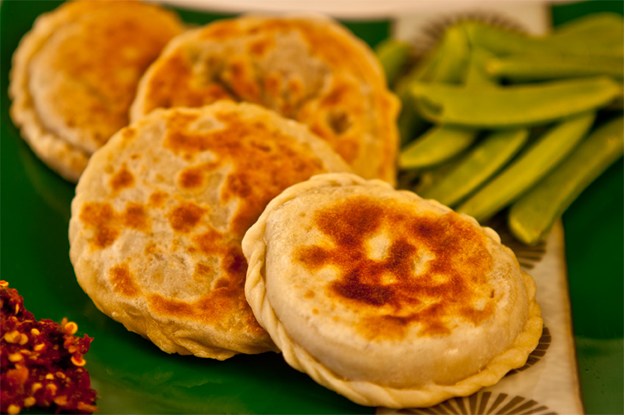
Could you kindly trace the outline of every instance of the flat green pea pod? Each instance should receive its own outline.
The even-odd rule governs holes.
[[[470,146],[478,134],[478,130],[452,126],[442,126],[440,127],[433,127],[416,140],[412,142],[400,152],[398,160],[398,165],[400,169],[417,169],[428,168],[439,164],[449,159],[458,154]]]
[[[434,84],[414,83],[411,90],[414,95],[416,105],[423,116],[436,123],[486,129],[497,129],[517,127],[526,127],[549,123],[560,119],[603,107],[609,104],[622,94],[621,84],[607,77],[593,77],[534,84],[509,86],[502,88],[483,89],[462,87],[438,83]]]
[[[398,80],[395,90],[397,96],[401,102],[401,110],[397,122],[401,144],[403,146],[413,140],[415,136],[428,127],[430,123],[418,113],[410,89],[411,84],[407,78]]]
[[[470,147],[479,134],[479,130],[472,128],[465,128],[447,125],[441,125],[433,127],[404,148],[399,155],[398,164],[400,169],[426,169],[440,164],[454,157]],[[466,85],[496,88],[495,80],[488,76],[484,67],[490,54],[482,50],[472,50],[465,76]]]
[[[548,80],[567,78],[599,76],[608,76],[618,81],[622,81],[624,77],[624,60],[620,58],[604,57],[599,57],[544,55],[512,55],[504,57],[491,59],[486,65],[486,70],[491,76],[517,82],[524,82]]]
[[[418,194],[420,194],[436,184],[440,178],[447,174],[457,163],[461,161],[462,157],[461,155],[429,169],[420,171],[418,170],[407,170],[419,173],[418,174],[416,184],[406,188],[413,191]]]
[[[546,131],[539,139],[493,179],[481,188],[458,207],[457,211],[474,217],[481,222],[486,220],[511,203],[533,186],[559,163],[577,146],[591,126],[595,118],[595,112],[589,112],[566,119]]]
[[[441,82],[453,84],[458,84],[463,83],[464,77],[469,63],[471,48],[469,41],[465,32],[461,26],[456,25],[449,28],[445,31],[442,41],[442,47],[441,51],[442,55],[436,65],[435,72],[430,79],[431,82]]]
[[[459,84],[463,79],[470,54],[470,46],[463,31],[453,27],[448,29],[437,48],[428,55],[408,74],[397,82],[395,92],[401,101],[402,107],[398,122],[398,128],[403,146],[414,139],[416,135],[428,125],[428,121],[422,118],[416,109],[411,91],[411,84],[415,82],[441,82],[453,84]]]
[[[393,89],[397,96],[401,102],[401,110],[397,122],[402,146],[412,140],[419,132],[423,130],[429,125],[428,121],[421,117],[416,108],[410,89],[411,83],[420,81],[425,82],[429,82],[435,74],[435,70],[440,59],[445,55],[442,47],[440,46],[422,58],[418,65],[412,69],[409,73],[398,79]]]
[[[393,85],[399,74],[408,61],[412,49],[411,45],[393,38],[388,38],[377,45],[374,50],[378,59],[380,62],[385,73],[388,85]]]
[[[528,140],[529,132],[525,129],[496,130],[489,134],[463,157],[455,166],[428,188],[421,192],[420,196],[427,199],[434,199],[445,205],[452,207],[464,199],[495,174],[516,155]]]
[[[624,32],[624,18],[620,14],[608,12],[600,12],[580,17],[557,27],[555,29],[548,38],[549,43],[555,46],[561,44],[573,42],[590,43],[604,42],[621,40]]]
[[[607,56],[624,58],[623,39],[612,38],[617,31],[609,31],[609,39],[613,40],[605,43],[601,38],[593,41],[589,38],[585,42],[563,41],[551,36],[533,36],[477,22],[464,22],[466,32],[472,44],[486,49],[499,56],[514,54],[536,54],[545,55],[552,54],[582,56]]]
[[[520,241],[528,245],[536,245],[547,237],[554,223],[580,194],[592,182],[617,160],[621,157],[624,151],[624,122],[622,116],[608,122],[594,131],[558,166],[538,184],[514,203],[509,210],[508,223],[511,232]]]
[[[477,86],[487,88],[496,88],[500,87],[498,78],[487,71],[487,64],[497,58],[496,56],[486,50],[479,48],[473,48],[471,54],[468,68],[467,68],[465,76],[465,85],[472,86],[470,87]]]

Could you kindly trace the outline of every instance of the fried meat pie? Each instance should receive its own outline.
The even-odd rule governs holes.
[[[362,405],[396,407],[429,406],[455,396],[466,396],[485,386],[495,384],[510,370],[524,365],[529,354],[538,344],[543,324],[533,279],[521,270],[512,251],[501,244],[499,236],[492,229],[480,227],[474,219],[455,212],[432,200],[424,200],[412,192],[395,190],[380,180],[365,180],[350,173],[321,174],[286,190],[271,202],[243,239],[243,252],[249,263],[245,292],[253,313],[282,352],[287,363],[310,376],[317,382]]]
[[[247,267],[240,245],[245,232],[257,219],[268,202],[289,186],[319,173],[351,171],[342,159],[323,141],[302,125],[256,105],[223,101],[203,108],[180,108],[156,111],[119,132],[103,147],[94,154],[76,189],[69,229],[70,255],[79,283],[98,308],[130,330],[146,337],[167,353],[191,354],[223,360],[237,353],[259,353],[276,349],[267,333],[257,322],[245,300],[244,283]]]
[[[33,27],[22,39],[13,57],[9,91],[12,102],[10,113],[15,125],[20,128],[22,136],[39,158],[67,180],[76,182],[84,169],[91,154],[99,148],[119,129],[128,124],[128,110],[133,100],[140,77],[170,39],[184,31],[185,27],[175,14],[156,5],[134,1],[106,1],[79,0],[66,2],[58,8],[37,18]]]

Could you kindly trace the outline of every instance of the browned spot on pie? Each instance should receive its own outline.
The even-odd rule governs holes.
[[[114,173],[110,179],[109,183],[112,190],[112,198],[118,194],[123,190],[130,187],[134,186],[135,182],[134,176],[128,169],[126,163],[123,163],[121,167],[118,171]]]
[[[260,103],[260,95],[261,91],[259,83],[259,77],[257,73],[256,66],[253,62],[251,62],[248,56],[236,56],[229,59],[220,75],[221,79],[225,82],[240,99],[250,102]]]
[[[128,265],[124,263],[125,264],[120,264],[113,267],[109,270],[109,279],[114,291],[126,297],[135,297],[141,294],[141,290],[135,281],[133,274],[130,271]]]
[[[130,127],[124,127],[121,132],[123,139],[127,141],[131,140],[136,137],[136,131],[134,128]]]
[[[189,233],[197,226],[206,210],[198,206],[192,202],[181,202],[168,213],[167,217],[171,226],[174,231],[182,233]]]
[[[163,206],[165,202],[169,195],[166,192],[157,190],[150,195],[149,200],[149,205],[152,207],[159,208]]]
[[[94,235],[90,240],[90,244],[93,249],[102,249],[112,245],[119,236],[123,228],[129,228],[145,232],[150,231],[150,224],[143,205],[133,202],[127,202],[124,212],[118,213],[115,211],[110,203],[106,202],[88,202],[83,205],[79,217],[84,224],[86,229],[94,229]]]
[[[179,174],[178,181],[180,188],[188,190],[198,189],[203,187],[205,183],[205,178],[203,170],[201,167],[187,167]]]
[[[366,197],[352,197],[315,214],[315,225],[329,238],[330,244],[321,246],[304,246],[298,250],[296,259],[313,272],[327,266],[337,268],[339,277],[327,286],[327,296],[357,308],[362,316],[358,330],[368,338],[379,337],[402,338],[413,324],[418,324],[422,335],[441,336],[450,334],[452,320],[459,319],[477,325],[492,315],[495,303],[485,279],[492,265],[492,258],[486,246],[486,240],[481,231],[453,212],[438,216],[432,214],[415,216],[408,205],[385,204]],[[380,234],[389,239],[384,258],[372,259],[367,244],[370,239]],[[417,267],[417,260],[424,256],[429,259]]]
[[[91,247],[97,249],[105,248],[111,245],[116,239],[120,233],[119,225],[116,220],[115,212],[110,203],[98,202],[91,202],[83,204],[79,218],[84,223],[86,228],[94,230],[94,235],[90,240]]]
[[[147,231],[149,227],[149,222],[144,206],[141,204],[133,202],[128,202],[124,211],[122,215],[122,222],[124,226],[134,229],[142,231]]]
[[[266,37],[255,40],[250,43],[248,47],[248,51],[253,55],[257,57],[261,57],[265,55],[268,51],[275,48],[275,42],[273,38]]]
[[[163,254],[163,252],[155,242],[150,241],[150,242],[146,244],[144,251],[145,255],[150,256],[156,255]]]
[[[210,277],[212,275],[213,271],[212,267],[206,264],[199,262],[201,263],[197,263],[195,267],[195,271],[193,275],[193,279],[200,282],[204,282],[206,278]]]
[[[198,107],[210,104],[221,99],[234,99],[229,92],[218,83],[199,84],[193,81],[193,72],[192,67],[194,63],[192,56],[182,51],[178,51],[156,68],[149,85],[145,111],[147,113],[157,108],[188,107]]]

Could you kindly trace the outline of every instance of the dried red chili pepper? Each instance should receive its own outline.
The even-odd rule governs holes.
[[[0,304],[1,314],[0,337],[0,412],[17,415],[23,408],[48,408],[56,412],[83,413],[91,413],[98,410],[95,404],[97,393],[91,386],[89,374],[83,366],[86,362],[83,357],[88,352],[92,339],[85,335],[81,338],[74,336],[79,326],[64,318],[60,324],[48,319],[36,320],[32,314],[24,308],[23,299],[15,289],[8,288],[8,282],[0,280]]]

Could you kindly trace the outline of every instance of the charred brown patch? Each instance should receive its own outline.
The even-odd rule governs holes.
[[[124,226],[138,230],[143,231],[148,231],[149,225],[148,218],[144,206],[141,204],[133,202],[128,202],[124,211],[122,215],[122,222]]]
[[[135,129],[131,127],[124,127],[121,132],[123,139],[127,141],[135,138],[137,134],[136,129]]]
[[[327,287],[328,295],[346,304],[352,304],[362,311],[370,310],[359,329],[369,338],[381,336],[403,337],[411,324],[420,324],[420,334],[444,336],[450,333],[449,325],[450,319],[459,318],[477,325],[492,315],[494,307],[491,291],[484,283],[492,264],[492,259],[485,245],[485,238],[480,231],[453,212],[440,216],[429,215],[417,216],[410,214],[409,207],[387,206],[370,198],[354,197],[315,214],[315,224],[332,242],[326,246],[305,246],[298,249],[296,259],[313,273],[329,265],[338,270],[338,278]],[[390,238],[385,258],[371,260],[366,241],[380,233]],[[415,260],[426,252],[433,256],[417,273],[415,266]],[[475,302],[484,303],[484,307],[476,307]],[[379,331],[375,327],[388,329]]]
[[[203,169],[200,167],[190,167],[185,169],[179,174],[178,181],[180,188],[187,190],[199,189],[203,187],[205,183],[205,175]]]
[[[83,205],[79,217],[87,229],[94,229],[94,235],[90,242],[92,248],[101,249],[108,247],[116,240],[120,233],[120,229],[116,219],[116,215],[113,207],[109,203],[97,202],[90,202]]]
[[[162,191],[156,190],[150,195],[149,199],[149,203],[150,207],[160,208],[162,207],[169,196],[168,193]]]
[[[198,107],[210,104],[221,99],[233,99],[229,92],[216,82],[200,85],[193,81],[192,58],[183,52],[179,52],[170,56],[159,65],[150,79],[146,102],[145,112],[147,113],[157,108],[186,107]]]
[[[112,195],[113,197],[118,194],[123,190],[130,187],[134,186],[135,182],[134,176],[128,169],[126,163],[123,163],[120,169],[112,175],[110,179],[109,184],[112,190]]]
[[[112,245],[119,236],[123,228],[129,228],[145,232],[150,231],[150,224],[144,206],[138,203],[128,202],[124,211],[120,213],[116,212],[110,203],[104,202],[88,202],[82,206],[79,218],[84,224],[86,229],[94,229],[94,235],[90,240],[90,244],[93,249],[102,249]]]
[[[266,53],[275,47],[275,42],[273,38],[261,38],[251,42],[248,46],[249,53],[259,58],[263,57]]]
[[[133,274],[130,271],[128,265],[124,263],[113,267],[109,271],[109,279],[114,291],[126,297],[135,297],[141,294],[141,290],[135,281]]]
[[[191,202],[182,202],[172,209],[167,216],[168,219],[171,226],[174,231],[182,233],[190,233],[199,223],[206,210]]]

